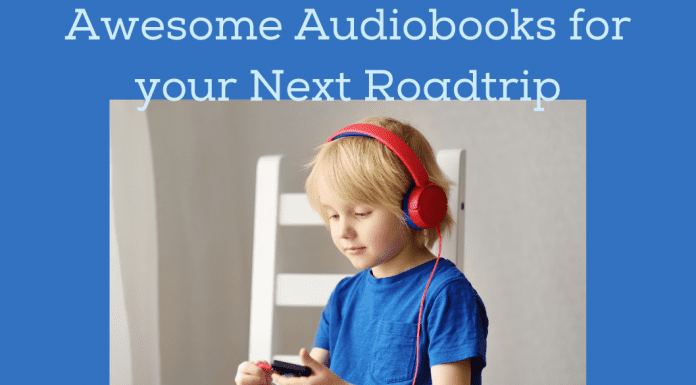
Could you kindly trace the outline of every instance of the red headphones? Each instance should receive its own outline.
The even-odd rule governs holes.
[[[373,138],[385,145],[399,158],[413,178],[415,185],[411,187],[404,197],[402,205],[406,221],[410,227],[418,230],[436,227],[444,219],[447,212],[447,200],[445,192],[437,185],[429,181],[429,177],[425,168],[413,150],[400,138],[395,134],[379,126],[370,124],[355,124],[346,127],[333,134],[327,141],[328,142],[347,136],[363,136]]]

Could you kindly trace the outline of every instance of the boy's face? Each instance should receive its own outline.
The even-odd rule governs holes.
[[[381,266],[377,269],[373,269],[373,275],[378,276],[377,271],[383,276],[398,267],[400,257],[409,247],[407,226],[402,222],[391,212],[384,207],[350,203],[343,200],[331,189],[323,183],[319,183],[319,194],[321,203],[328,215],[328,220],[332,239],[337,248],[350,260],[354,267],[363,270]]]

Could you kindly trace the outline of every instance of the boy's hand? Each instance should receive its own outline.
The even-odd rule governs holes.
[[[301,348],[299,356],[303,365],[309,367],[312,371],[311,375],[307,377],[285,377],[276,373],[271,374],[274,381],[281,385],[349,385],[328,368],[311,357],[305,348]]]
[[[271,385],[271,371],[262,369],[252,362],[243,362],[238,366],[238,370],[235,379],[235,383],[238,385]],[[265,361],[257,361],[262,363],[269,364]]]

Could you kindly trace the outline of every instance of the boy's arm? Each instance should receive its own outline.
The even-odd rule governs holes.
[[[449,363],[436,365],[431,368],[432,385],[436,385],[470,384],[471,378],[471,366],[470,359]]]
[[[310,356],[316,361],[323,364],[325,366],[327,366],[327,364],[329,356],[329,351],[321,348],[315,347],[310,351]]]

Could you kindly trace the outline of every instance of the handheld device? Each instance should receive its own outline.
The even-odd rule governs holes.
[[[298,365],[277,360],[274,360],[271,365],[273,370],[281,374],[289,374],[299,376],[311,376],[311,370],[309,367]]]
[[[265,370],[272,370],[284,375],[288,374],[292,375],[301,376],[307,376],[311,375],[311,368],[303,366],[285,362],[284,361],[274,360],[271,365],[260,362],[255,365]]]

